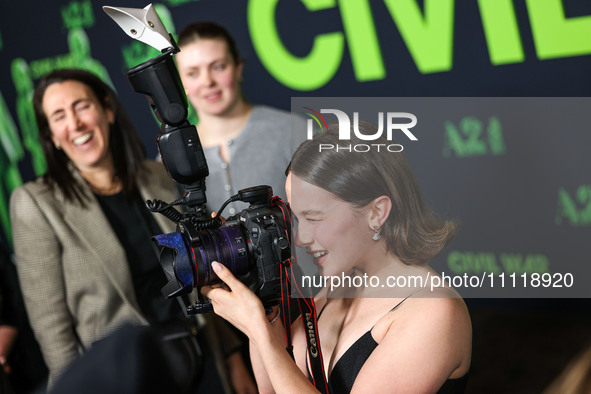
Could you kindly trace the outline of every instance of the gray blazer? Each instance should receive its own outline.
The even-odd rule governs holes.
[[[48,187],[38,178],[18,188],[12,194],[10,207],[17,269],[26,307],[34,333],[40,345],[50,372],[50,382],[81,352],[125,322],[148,324],[141,313],[134,291],[131,275],[124,250],[93,194],[86,208],[74,203],[65,201],[61,192]],[[138,181],[139,190],[144,200],[157,198],[169,202],[178,198],[175,184],[168,176],[162,163],[147,161],[148,175]],[[158,213],[153,215],[164,233],[175,231],[174,224]],[[79,173],[74,172],[75,176],[81,180]]]

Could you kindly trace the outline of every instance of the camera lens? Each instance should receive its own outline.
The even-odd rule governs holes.
[[[203,230],[198,233],[198,240],[190,247],[191,257],[196,268],[195,286],[199,287],[210,284],[218,279],[211,266],[212,261],[218,261],[228,268],[235,276],[239,277],[246,274],[250,271],[248,252],[248,247],[246,240],[238,226],[230,226],[211,230]]]
[[[236,277],[240,277],[250,272],[249,253],[247,239],[238,226],[229,226],[211,230],[201,230],[196,233],[192,241],[187,235],[176,232],[155,236],[153,240],[162,266],[169,282],[162,290],[168,297],[181,294],[189,293],[193,288],[207,285],[219,280],[211,266],[212,261],[218,261],[228,268]]]

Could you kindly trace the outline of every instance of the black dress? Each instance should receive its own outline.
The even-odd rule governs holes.
[[[328,377],[328,386],[330,394],[348,394],[351,390],[358,374],[364,364],[378,345],[371,334],[373,327],[363,335],[341,356]],[[464,393],[468,378],[467,374],[462,377],[455,379],[447,379],[437,393],[444,394],[457,394]],[[401,301],[389,311],[393,311],[401,305],[408,297]],[[317,316],[318,320],[324,309],[324,307]],[[308,370],[308,377],[312,381],[311,373]]]

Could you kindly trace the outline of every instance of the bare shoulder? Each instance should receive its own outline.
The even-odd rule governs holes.
[[[458,297],[446,297],[444,293],[437,295],[433,294],[428,297],[423,297],[411,298],[406,301],[406,310],[402,311],[400,320],[411,326],[419,325],[428,331],[432,330],[443,335],[447,334],[463,338],[467,341],[471,341],[471,323],[468,309],[462,298]]]
[[[472,336],[472,327],[468,309],[462,298],[458,297],[444,297],[445,293],[421,298],[410,298],[405,303],[405,308],[401,308],[400,313],[389,327],[384,336],[397,339],[397,341],[405,341],[416,349],[427,349],[431,352],[437,353],[441,359],[439,361],[453,367],[451,371],[455,372],[451,377],[461,377],[468,370],[471,358]]]
[[[436,294],[434,293],[427,296],[410,298],[406,301],[415,308],[416,308],[415,313],[419,314],[427,314],[435,318],[444,319],[464,317],[469,319],[468,310],[464,301],[461,297],[456,297],[450,295],[453,293],[442,293]]]
[[[377,391],[381,390],[407,392],[436,392],[447,379],[459,378],[465,375],[469,369],[471,361],[471,348],[472,338],[470,318],[465,304],[461,298],[451,297],[415,297],[406,300],[397,308],[381,319],[372,332],[378,345],[361,370],[355,383],[356,387],[371,387]]]
[[[471,325],[468,311],[462,299],[444,294],[440,297],[421,297],[417,295],[407,299],[401,304],[382,318],[374,327],[371,333],[378,345],[364,364],[356,379],[352,392],[366,392],[368,388],[375,392],[435,392],[449,379],[455,379],[464,376],[469,369],[471,360]]]

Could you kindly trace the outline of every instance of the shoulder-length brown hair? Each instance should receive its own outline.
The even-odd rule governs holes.
[[[331,125],[327,132],[316,135],[313,139],[305,142],[299,147],[293,156],[290,169],[294,175],[329,192],[340,199],[359,208],[364,207],[376,198],[382,196],[388,196],[392,203],[392,209],[380,232],[386,243],[388,251],[394,253],[405,264],[426,264],[436,256],[454,237],[459,225],[455,221],[440,220],[426,203],[423,197],[417,181],[404,155],[399,152],[389,152],[385,147],[394,143],[382,137],[370,144],[382,144],[379,152],[376,146],[366,152],[357,152],[352,149],[327,149],[329,145],[345,147],[360,144],[368,144],[351,133],[351,141],[339,141],[338,129],[337,125]],[[376,134],[377,127],[372,124],[359,122],[359,131],[366,135]]]
[[[67,81],[77,81],[89,87],[103,107],[111,109],[114,114],[114,121],[110,128],[109,149],[114,160],[115,174],[122,182],[125,199],[130,201],[133,193],[136,189],[136,179],[141,176],[144,169],[145,148],[128,116],[113,90],[94,74],[83,70],[73,69],[60,69],[45,75],[40,81],[34,92],[33,103],[42,146],[47,161],[48,169],[42,179],[52,188],[59,188],[67,201],[77,201],[84,206],[89,197],[86,192],[87,188],[76,180],[69,169],[70,160],[64,152],[56,148],[52,141],[52,135],[46,115],[42,109],[43,97],[48,87],[52,84]]]

